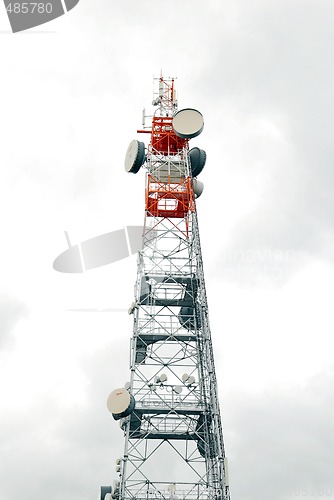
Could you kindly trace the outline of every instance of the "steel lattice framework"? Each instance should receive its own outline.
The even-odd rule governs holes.
[[[129,415],[118,419],[125,436],[124,453],[118,467],[120,476],[111,496],[123,500],[174,499],[193,500],[230,499],[213,353],[193,181],[189,153],[188,139],[177,137],[171,122],[177,110],[173,80],[159,77],[159,94],[153,103],[158,106],[151,125],[151,140],[145,156],[146,179],[145,220],[143,239],[143,248],[138,257],[138,273],[135,288],[135,301],[131,310],[134,319],[131,343],[131,376],[128,391],[134,398],[135,406]]]

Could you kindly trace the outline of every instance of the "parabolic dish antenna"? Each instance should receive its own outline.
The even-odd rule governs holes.
[[[199,181],[199,180],[195,178],[191,181],[193,182],[193,186],[195,197],[197,198],[202,194],[204,187],[204,186],[203,182]]]
[[[107,407],[110,412],[114,414],[121,414],[127,410],[130,404],[131,398],[129,392],[124,388],[119,388],[112,391],[108,398],[107,403]]]
[[[145,160],[145,144],[137,140],[132,140],[130,143],[126,153],[125,160],[125,168],[126,172],[131,173],[137,173],[143,164]]]
[[[110,498],[112,491],[112,490],[111,486],[102,486],[100,487],[99,496],[99,500],[107,500]]]
[[[206,153],[204,150],[197,148],[199,147],[193,147],[189,152],[189,157],[192,175],[193,177],[197,177],[202,171],[205,165],[206,161]]]
[[[180,394],[182,393],[183,388],[180,386],[174,386],[174,392],[179,395]]]
[[[185,108],[185,109],[178,111],[174,116],[172,124],[176,135],[181,138],[186,139],[190,139],[195,137],[199,135],[202,131],[204,126],[204,122],[203,115],[198,111],[194,109],[190,108]]]

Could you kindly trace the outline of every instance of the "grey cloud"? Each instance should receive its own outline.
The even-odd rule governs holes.
[[[0,497],[9,500],[15,500],[21,496],[23,484],[26,498],[48,498],[52,500],[88,500],[95,497],[99,486],[103,484],[111,484],[116,475],[114,468],[116,458],[123,454],[123,437],[121,431],[106,409],[106,397],[123,376],[121,363],[112,359],[127,360],[127,345],[119,349],[111,346],[84,363],[89,382],[85,404],[69,409],[63,408],[49,397],[44,397],[28,415],[19,414],[8,422],[1,422],[1,450],[6,458],[1,470]],[[247,500],[290,500],[299,496],[319,499],[324,496],[321,492],[334,491],[332,450],[334,443],[334,435],[331,415],[334,402],[332,392],[334,368],[320,373],[303,386],[287,390],[274,390],[255,396],[245,393],[225,394],[222,409],[226,449],[229,460],[232,498]]]
[[[303,264],[305,257],[318,258],[333,261],[334,237],[332,227],[334,204],[332,189],[334,182],[332,163],[334,155],[332,136],[334,117],[332,93],[334,76],[333,65],[329,63],[333,56],[332,25],[334,10],[332,2],[265,2],[257,1],[255,6],[244,2],[239,2],[238,32],[231,36],[214,37],[212,41],[212,56],[219,64],[208,66],[202,79],[209,90],[210,100],[223,116],[227,103],[235,118],[241,123],[248,123],[250,127],[254,121],[264,119],[276,124],[282,138],[270,139],[249,130],[249,139],[240,138],[239,151],[242,159],[245,185],[258,177],[265,183],[263,193],[258,197],[257,206],[236,224],[232,234],[230,250],[243,252],[268,250],[281,251],[294,251],[297,259],[283,270],[282,283]],[[263,266],[257,265],[256,270],[263,273]]]
[[[50,500],[89,500],[97,498],[98,489],[102,485],[112,485],[113,481],[118,478],[115,468],[115,460],[123,455],[124,445],[124,437],[118,423],[113,419],[106,406],[107,397],[112,390],[123,385],[128,379],[130,372],[128,367],[129,351],[129,339],[124,339],[120,342],[114,342],[81,363],[87,380],[87,388],[84,403],[76,405],[63,406],[52,398],[52,387],[49,394],[43,394],[39,401],[27,412],[20,410],[18,414],[8,419],[0,414],[0,451],[6,458],[0,470],[0,499],[17,500],[23,492],[27,498],[41,499],[46,497]],[[156,464],[157,469],[161,471],[161,466]]]
[[[111,483],[118,476],[114,470],[115,459],[123,454],[123,434],[107,409],[106,402],[109,393],[125,379],[122,370],[123,364],[127,374],[128,350],[128,343],[125,339],[120,346],[111,345],[83,362],[83,367],[87,381],[87,390],[83,403],[63,405],[52,397],[52,386],[49,394],[43,394],[30,411],[20,410],[9,418],[4,415],[0,415],[0,450],[5,459],[0,470],[0,498],[8,500],[17,500],[23,494],[28,498],[42,499],[46,497],[51,500],[90,500],[95,498],[100,485]]]
[[[291,500],[296,497],[319,498],[326,496],[332,497],[334,493],[333,458],[334,434],[332,416],[332,410],[334,402],[333,384],[334,380],[334,367],[329,370],[318,374],[302,387],[278,391],[274,389],[258,396],[240,393],[231,395],[225,399],[226,412],[225,419],[226,438],[231,472],[231,487],[233,498],[268,500]]]

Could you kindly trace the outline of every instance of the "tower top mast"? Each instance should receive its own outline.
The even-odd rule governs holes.
[[[159,111],[160,116],[172,116],[177,110],[177,104],[176,93],[174,85],[174,78],[164,79],[162,75],[158,78],[154,78],[154,81],[159,81],[158,92],[154,92],[154,98],[152,102],[152,106],[158,106],[158,109],[155,114]]]

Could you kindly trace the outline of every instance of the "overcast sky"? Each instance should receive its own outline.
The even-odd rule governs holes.
[[[1,230],[0,291],[0,500],[92,500],[101,484],[110,484],[116,478],[113,461],[123,453],[123,434],[106,409],[106,399],[111,391],[129,378],[129,343],[133,319],[124,312],[87,313],[66,311],[75,308],[127,309],[132,302],[136,271],[136,257],[80,275],[59,274],[52,269],[53,259],[68,247],[63,231],[68,231],[72,244],[127,225],[142,224],[144,213],[144,171],[135,176],[126,174],[123,167],[125,151],[141,126],[142,107],[150,111],[154,75],[175,76],[180,108],[191,106],[203,112],[205,123],[204,132],[190,143],[206,150],[208,159],[200,178],[206,188],[197,203],[226,449],[230,465],[231,500],[281,500],[334,498],[334,416],[333,303],[334,289],[333,102],[334,3],[328,0],[178,0],[160,1],[82,0],[69,14],[29,32],[11,35],[4,7],[0,7],[1,106],[0,189]]]

